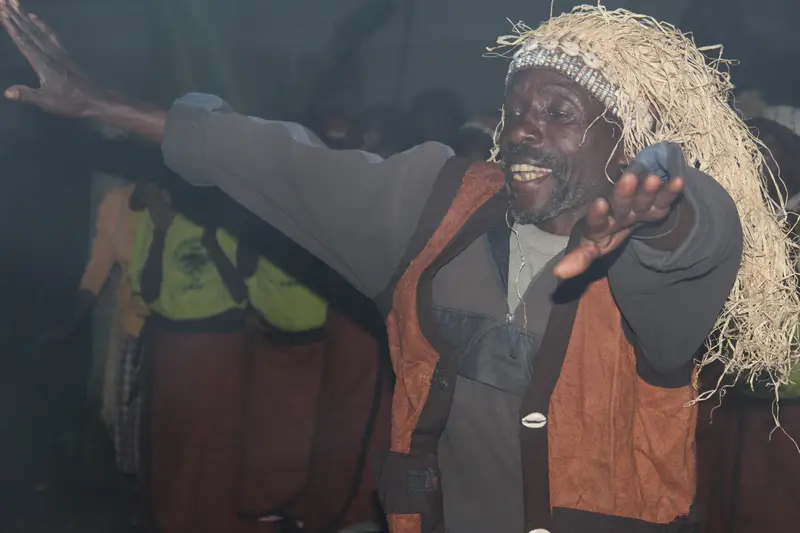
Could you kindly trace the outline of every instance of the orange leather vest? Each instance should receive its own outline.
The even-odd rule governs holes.
[[[520,433],[524,474],[526,531],[560,533],[674,531],[662,528],[688,514],[695,497],[694,435],[696,408],[689,405],[695,397],[693,388],[665,389],[646,384],[637,374],[635,353],[622,328],[622,319],[604,276],[582,282],[575,297],[554,306],[536,363],[532,384],[522,403]],[[419,292],[421,278],[440,256],[491,201],[504,208],[498,197],[504,183],[502,173],[493,165],[482,164],[471,167],[464,175],[454,200],[426,245],[411,261],[394,289],[387,323],[392,361],[397,378],[392,411],[391,451],[381,472],[381,494],[392,533],[444,533],[434,443],[443,429],[452,396],[446,389],[454,386],[455,371],[427,338],[420,323]],[[623,528],[592,525],[600,517],[630,519]]]

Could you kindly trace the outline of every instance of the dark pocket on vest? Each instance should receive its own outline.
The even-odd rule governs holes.
[[[378,478],[378,492],[384,511],[388,514],[410,515],[419,514],[422,520],[422,533],[444,532],[441,484],[441,477],[435,455],[412,455],[393,452],[386,452],[377,464]]]

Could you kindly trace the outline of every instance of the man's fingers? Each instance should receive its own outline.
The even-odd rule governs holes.
[[[607,231],[610,223],[609,218],[610,206],[607,200],[601,198],[597,200],[591,205],[587,214],[584,220],[585,225],[584,234],[590,238],[595,235],[600,235]]]
[[[686,183],[682,177],[675,177],[668,180],[667,184],[660,189],[654,200],[654,206],[660,210],[668,209],[676,199],[683,191]]]
[[[639,180],[635,174],[630,173],[626,173],[619,179],[615,185],[611,200],[611,210],[616,214],[620,216],[625,216],[629,213],[639,184]]]
[[[600,251],[596,244],[590,241],[586,240],[574,250],[568,254],[555,266],[554,271],[555,276],[560,279],[569,279],[580,275],[585,272],[600,255]]]
[[[648,212],[652,207],[658,193],[662,188],[662,181],[658,176],[650,175],[643,180],[635,196],[632,207],[634,213],[639,214]]]
[[[37,64],[46,63],[48,56],[56,58],[64,53],[53,32],[43,23],[33,16],[20,11],[18,5],[14,7],[7,4],[0,4],[0,12],[3,24],[17,46],[36,69]]]
[[[12,18],[22,31],[38,49],[41,52],[49,56],[58,57],[61,52],[61,48],[53,38],[53,32],[43,23],[37,19],[31,14],[25,13],[19,10],[12,11]]]
[[[34,41],[40,49],[51,58],[60,60],[66,54],[59,40],[54,31],[43,22],[34,14],[31,13],[26,15],[27,22],[31,36]]]
[[[50,45],[54,48],[53,52],[63,52],[63,46],[54,31],[38,18],[34,13],[29,14],[31,23],[41,32],[42,38],[46,39]]]
[[[39,105],[43,104],[45,96],[43,92],[37,89],[36,89],[22,85],[16,85],[6,89],[4,95],[7,99],[16,101]]]
[[[28,36],[20,27],[15,17],[12,16],[13,11],[10,11],[8,7],[3,7],[0,19],[3,26],[17,47],[33,66],[36,60],[36,55],[33,48],[35,46]]]

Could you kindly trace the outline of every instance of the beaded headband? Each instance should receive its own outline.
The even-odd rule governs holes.
[[[611,83],[601,71],[603,64],[598,57],[590,52],[582,52],[576,43],[567,41],[541,43],[535,40],[529,40],[514,55],[506,79],[506,88],[508,88],[515,74],[522,70],[535,67],[549,68],[556,71],[585,88],[594,97],[608,109],[614,116],[619,117],[619,111],[616,87]]]

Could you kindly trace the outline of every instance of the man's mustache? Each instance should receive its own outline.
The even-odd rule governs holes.
[[[534,147],[527,143],[517,143],[513,144],[507,144],[502,147],[502,156],[518,156],[534,161],[540,166],[554,170],[566,169],[566,161],[564,157],[559,155],[547,153]]]

